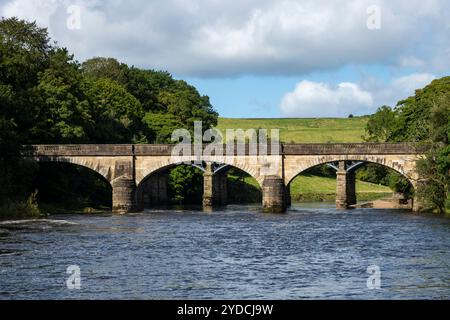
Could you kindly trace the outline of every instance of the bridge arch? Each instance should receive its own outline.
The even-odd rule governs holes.
[[[195,159],[192,159],[192,161],[180,162],[173,162],[170,158],[166,158],[159,161],[155,163],[151,163],[148,165],[137,166],[136,175],[136,185],[138,186],[151,175],[156,173],[161,172],[180,165],[192,165]],[[216,159],[207,158],[204,162],[222,164],[234,167],[246,173],[255,179],[258,183],[259,187],[262,187],[264,177],[259,174],[259,170],[255,167],[248,163],[248,159],[237,160],[231,161],[224,158],[226,157],[219,157]]]
[[[103,165],[101,160],[96,158],[88,157],[67,157],[57,156],[53,157],[49,156],[38,156],[40,157],[31,158],[35,161],[39,163],[46,163],[44,162],[53,163],[66,163],[75,165],[87,168],[93,171],[97,174],[101,176],[111,185],[112,183],[112,171],[110,167]]]
[[[408,180],[412,187],[414,187],[416,179],[415,174],[415,162],[411,159],[398,159],[392,160],[385,157],[376,156],[350,155],[324,155],[326,156],[317,157],[303,161],[299,161],[298,166],[296,166],[294,170],[287,170],[285,177],[285,185],[288,186],[298,175],[307,170],[317,166],[329,163],[341,161],[359,161],[365,163],[371,163],[380,165],[391,169],[400,174]]]
[[[207,161],[205,167],[198,165],[194,162],[186,162],[160,162],[158,167],[152,168],[148,168],[140,173],[145,172],[147,176],[136,178],[139,182],[136,186],[136,200],[139,208],[165,207],[171,203],[170,196],[170,188],[168,184],[169,178],[169,170],[181,166],[190,166],[203,171],[202,178],[202,196],[203,208],[211,206],[221,206],[229,204],[230,199],[236,200],[235,194],[228,193],[228,170],[235,169],[256,180],[257,188],[262,192],[261,182],[256,179],[257,172],[245,165],[235,164],[227,164]],[[211,167],[212,162],[218,165],[216,167]],[[195,197],[189,199],[197,199]]]
[[[26,159],[39,164],[39,171],[37,171],[34,180],[34,187],[39,190],[39,199],[45,202],[48,201],[56,203],[70,201],[78,199],[73,203],[77,205],[97,207],[111,207],[113,200],[113,192],[114,186],[105,176],[83,164],[70,161],[58,161],[40,158],[42,159]],[[60,187],[61,182],[66,187]]]

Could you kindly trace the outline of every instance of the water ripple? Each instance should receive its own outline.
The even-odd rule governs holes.
[[[193,211],[157,211],[125,216],[98,215],[61,215],[51,219],[6,221],[0,222],[0,299],[171,299],[175,298],[206,299],[395,299],[450,299],[449,263],[450,259],[450,219],[416,215],[405,212],[365,209],[337,211],[327,206],[310,208],[298,207],[291,210],[285,215],[265,215],[255,206],[229,206],[228,210],[205,214]],[[69,265],[79,265],[81,272],[81,290],[69,290],[66,286],[67,275],[66,270]],[[381,271],[381,290],[367,289],[367,266],[377,264]]]

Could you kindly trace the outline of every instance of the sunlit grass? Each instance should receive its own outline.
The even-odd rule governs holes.
[[[250,129],[280,129],[280,141],[287,143],[293,142],[298,143],[324,143],[363,142],[364,129],[368,119],[367,117],[355,117],[353,118],[318,118],[314,119],[300,118],[290,118],[280,119],[276,118],[260,119],[247,119],[219,118],[219,120],[217,128],[223,132],[227,129],[241,129],[245,130]]]
[[[314,201],[321,200],[334,201],[335,199],[336,185],[336,179],[328,177],[315,176],[311,175],[300,175],[291,182],[290,187],[291,196],[293,200],[301,200]],[[390,196],[392,195],[392,190],[388,187],[367,182],[356,180],[356,189],[358,201],[372,200]]]
[[[315,176],[311,175],[300,175],[291,182],[290,186],[291,196],[293,200],[316,201],[321,201],[326,200],[331,201],[335,201],[336,183],[336,179],[328,177]],[[389,187],[361,181],[357,180],[356,183],[356,188],[358,201],[372,200],[392,196],[392,191]],[[260,189],[258,182],[253,178],[248,176],[244,178],[245,183]]]

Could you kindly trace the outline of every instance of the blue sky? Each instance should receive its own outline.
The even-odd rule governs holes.
[[[345,117],[351,113],[357,115],[372,113],[381,105],[393,105],[436,78],[450,74],[450,2],[443,0],[430,0],[426,2],[415,0],[334,0],[241,0],[237,1],[203,0],[194,1],[182,0],[151,1],[147,0],[0,0],[0,15],[5,17],[16,16],[29,20],[36,20],[39,25],[48,27],[52,38],[75,54],[76,59],[80,61],[96,56],[114,57],[125,63],[143,68],[167,70],[177,78],[186,80],[196,86],[201,93],[209,96],[212,103],[223,117]]]
[[[375,76],[388,86],[391,76],[387,70],[379,65],[361,67],[347,66],[328,72],[319,72],[296,76],[240,76],[232,78],[207,78],[189,77],[184,79],[196,86],[201,93],[210,96],[211,102],[219,111],[222,116],[227,117],[243,117],[247,118],[258,117],[270,118],[287,116],[280,112],[279,105],[284,95],[288,92],[294,90],[297,83],[303,80],[336,84],[344,81],[359,82],[368,75]],[[370,113],[374,109],[367,110],[362,108],[360,115]]]

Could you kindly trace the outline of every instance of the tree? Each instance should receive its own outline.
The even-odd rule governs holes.
[[[89,128],[89,133],[90,140],[96,143],[140,143],[147,142],[147,132],[143,125],[142,120],[144,113],[142,106],[138,100],[124,89],[119,83],[109,79],[104,78],[96,80],[87,80],[85,84],[87,97],[89,102],[91,116],[93,125]]]
[[[205,130],[217,124],[218,114],[214,110],[207,96],[201,96],[193,86],[188,85],[185,81],[173,79],[170,73],[164,71],[144,70],[134,67],[129,67],[112,58],[104,58],[98,57],[85,61],[82,65],[82,73],[93,80],[106,79],[114,80],[125,88],[127,92],[134,96],[140,103],[146,115],[144,120],[153,136],[147,136],[147,141],[171,143],[170,137],[173,130],[183,128],[193,131],[194,121],[202,121]]]
[[[367,135],[365,138],[366,141],[372,142],[376,142],[389,141],[396,122],[396,114],[394,110],[387,106],[381,106],[374,115],[370,117],[367,123],[366,128]]]
[[[46,29],[37,27],[36,22],[28,22],[14,18],[2,19],[0,21],[0,114],[3,122],[9,123],[8,128],[17,132],[9,134],[16,136],[14,141],[18,146],[22,142],[26,141],[29,133],[29,129],[35,125],[36,116],[39,112],[34,100],[33,90],[37,84],[39,73],[46,69],[50,62],[49,56],[55,49],[49,44],[50,40]]]
[[[437,97],[431,109],[427,130],[429,133],[429,137],[426,141],[430,147],[426,153],[424,158],[418,161],[418,167],[419,175],[425,179],[425,183],[419,184],[418,193],[419,198],[430,208],[444,214],[450,183],[450,147],[449,143],[450,139],[450,91],[438,97]]]
[[[0,22],[0,81],[9,85],[14,92],[19,92],[35,85],[37,81],[38,73],[47,67],[49,63],[49,55],[54,49],[50,42],[47,29],[38,27],[35,22],[28,22],[14,18],[5,19],[1,17]]]
[[[124,84],[125,88],[139,100],[144,108],[145,112],[159,113],[163,113],[167,111],[165,107],[160,102],[158,99],[158,95],[163,91],[168,89],[175,81],[169,73],[164,71],[146,70],[139,69],[135,67],[132,67],[126,70],[126,80]]]
[[[172,143],[171,139],[172,133],[175,129],[184,127],[182,123],[178,121],[174,115],[166,113],[157,113],[147,112],[143,120],[147,126],[155,135],[152,140],[152,142],[157,143]]]
[[[93,125],[93,123],[83,85],[84,80],[79,70],[78,64],[73,61],[73,56],[69,55],[66,49],[57,49],[50,57],[50,64],[48,68],[39,74],[39,81],[35,91],[36,97],[36,103],[41,103],[39,117],[36,119],[35,126],[31,129],[29,141],[33,143],[80,143],[90,141],[85,129]]]
[[[12,161],[10,157],[19,153],[21,144],[27,142],[30,130],[35,124],[35,120],[39,113],[39,109],[34,101],[34,89],[37,84],[39,73],[49,66],[49,56],[54,49],[50,42],[46,28],[38,28],[35,22],[28,22],[15,18],[1,19],[0,18],[0,185],[0,204],[8,206],[11,201],[24,200],[27,195],[35,167],[23,161],[18,160]]]
[[[449,175],[450,165],[449,152],[450,130],[450,76],[435,80],[422,89],[416,90],[415,95],[398,102],[397,107],[393,110],[387,107],[380,108],[369,120],[366,129],[368,136],[368,140],[377,141],[397,142],[401,141],[416,142],[418,147],[427,147],[427,151],[424,158],[417,162],[419,174],[422,179],[416,190],[417,194],[429,208],[440,212],[444,211],[449,188]],[[397,183],[393,185],[404,185],[404,183]]]
[[[377,164],[371,163],[366,163],[356,170],[356,179],[372,183],[379,184],[388,185],[387,177],[388,177],[390,171],[387,167],[381,166]]]
[[[116,59],[112,58],[96,57],[87,60],[81,64],[81,68],[82,74],[86,76],[95,79],[99,79],[104,78],[113,80],[123,85],[126,83],[125,75],[128,69],[128,67],[124,64],[119,63]]]
[[[168,189],[169,195],[173,202],[180,204],[197,204],[201,203],[202,198],[203,184],[203,175],[201,171],[197,168],[191,167],[192,166],[181,165],[171,170],[169,174]]]
[[[192,86],[188,85],[185,81],[178,80],[173,83],[169,89],[161,92],[158,96],[158,100],[164,107],[165,111],[175,116],[179,122],[185,124],[187,128],[193,130],[194,121],[203,121],[203,129],[205,130],[213,126],[217,125],[217,120],[218,114],[213,108],[207,96],[200,96],[196,89]]]
[[[408,141],[413,142],[430,141],[430,129],[435,129],[436,122],[432,124],[431,114],[433,109],[438,101],[448,100],[448,95],[450,91],[450,77],[444,77],[439,79],[434,80],[428,85],[421,89],[416,90],[415,95],[398,102],[396,109],[396,120],[391,135],[390,141]]]

